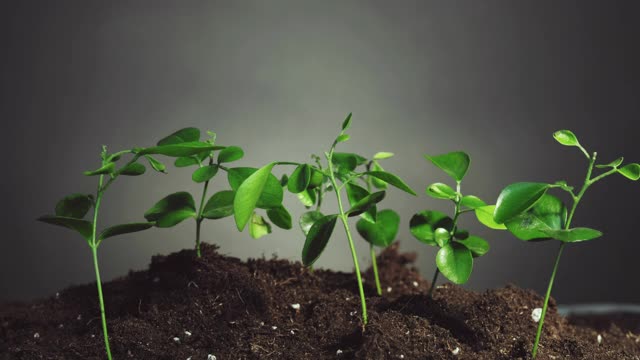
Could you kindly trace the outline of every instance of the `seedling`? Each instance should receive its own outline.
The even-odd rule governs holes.
[[[509,231],[520,240],[527,241],[533,241],[556,240],[560,242],[554,265],[549,282],[531,356],[536,357],[550,295],[562,252],[566,244],[590,240],[603,236],[600,231],[583,227],[571,228],[571,223],[579,203],[589,187],[608,176],[617,173],[631,180],[637,181],[640,177],[640,166],[637,162],[624,165],[622,157],[606,164],[596,164],[597,152],[590,154],[579,142],[575,134],[568,130],[559,130],[552,135],[561,145],[577,147],[585,156],[588,161],[586,177],[578,193],[574,193],[574,187],[568,185],[566,181],[558,181],[554,183],[522,182],[512,184],[503,189],[498,198],[493,216],[495,223],[504,224]],[[559,189],[569,193],[573,203],[569,211],[560,199],[547,193],[549,189]],[[607,170],[596,176],[592,174],[594,167]]]
[[[436,269],[427,296],[432,296],[439,273],[443,274],[448,279],[457,284],[467,283],[472,271],[474,259],[487,253],[489,249],[489,243],[481,237],[469,235],[469,231],[458,229],[458,221],[461,214],[474,211],[481,222],[489,227],[498,228],[503,227],[485,219],[487,212],[493,210],[493,206],[487,204],[477,196],[471,195],[463,195],[461,191],[461,184],[470,164],[470,156],[463,152],[452,152],[445,154],[433,156],[424,155],[427,159],[454,179],[456,183],[456,190],[443,183],[433,183],[427,187],[426,194],[434,198],[454,202],[454,214],[452,218],[441,212],[432,210],[424,210],[414,215],[410,221],[410,231],[416,239],[428,245],[438,247],[439,249],[436,256]]]
[[[268,186],[267,178],[275,165],[295,165],[296,167],[288,178],[283,178],[282,184],[286,183],[287,189],[298,196],[302,203],[308,207],[316,206],[316,210],[304,213],[299,221],[306,238],[302,253],[302,261],[305,266],[311,267],[323,252],[332,234],[338,219],[342,222],[348,241],[353,261],[361,299],[363,323],[367,324],[367,311],[360,269],[354,244],[347,218],[359,215],[364,219],[371,222],[370,226],[360,224],[360,230],[364,237],[377,245],[392,241],[396,231],[398,219],[396,213],[380,211],[380,218],[374,206],[385,197],[385,191],[372,192],[354,183],[359,179],[373,178],[396,187],[411,194],[416,195],[399,177],[381,169],[356,172],[357,167],[368,163],[366,159],[356,154],[334,152],[337,144],[348,140],[350,136],[344,132],[350,127],[351,113],[343,122],[341,131],[332,144],[329,152],[325,153],[326,166],[322,166],[322,160],[314,155],[316,165],[287,162],[274,162],[265,166],[247,178],[239,187],[234,202],[234,213],[239,230],[243,230],[256,206],[259,197],[263,197],[270,192],[276,196],[276,185]],[[325,215],[320,212],[323,196],[328,192],[335,192],[339,210],[338,214]],[[345,212],[341,193],[345,189],[351,208]],[[277,198],[281,203],[282,193],[277,191]],[[274,216],[269,215],[270,219],[275,222]]]

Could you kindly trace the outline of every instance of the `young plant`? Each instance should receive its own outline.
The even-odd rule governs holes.
[[[559,240],[559,247],[554,265],[548,285],[532,351],[532,357],[535,358],[540,340],[549,299],[562,252],[566,244],[590,240],[603,236],[600,231],[583,227],[571,228],[571,224],[578,205],[585,193],[592,185],[610,175],[617,173],[631,180],[637,181],[640,177],[640,165],[636,163],[630,163],[623,166],[623,157],[606,164],[596,164],[597,152],[590,154],[579,142],[576,136],[570,130],[559,130],[552,135],[561,145],[578,147],[588,160],[588,165],[585,180],[576,194],[573,187],[568,185],[566,181],[558,181],[554,183],[522,182],[512,184],[503,189],[498,198],[493,216],[495,223],[504,224],[509,231],[520,240],[527,241]],[[569,193],[573,203],[569,210],[559,198],[547,193],[551,189],[559,189]],[[596,176],[592,174],[594,167],[607,170]]]
[[[203,151],[185,156],[177,157],[174,164],[177,167],[186,167],[195,166],[196,168],[191,177],[194,182],[203,185],[198,208],[192,194],[183,191],[170,194],[159,201],[144,214],[145,218],[150,221],[154,221],[157,227],[165,228],[172,227],[187,219],[191,218],[195,220],[196,228],[195,248],[197,256],[201,258],[201,224],[206,219],[220,219],[233,215],[233,202],[238,185],[256,169],[248,168],[229,168],[224,165],[238,160],[244,157],[244,152],[239,146],[215,146],[216,134],[212,132],[207,132],[209,137],[203,142],[210,146]],[[201,133],[197,128],[189,127],[177,131],[159,141],[158,146],[174,145],[200,141]],[[205,202],[210,183],[218,173],[220,169],[226,172],[232,189],[216,192]],[[270,231],[270,225],[260,221],[262,218],[256,215],[253,220],[251,236],[258,237]]]
[[[356,167],[367,163],[367,159],[355,154],[335,152],[336,144],[349,140],[349,135],[345,133],[351,123],[351,113],[343,122],[341,132],[333,142],[329,151],[325,154],[326,164],[323,168],[320,157],[314,156],[316,165],[287,162],[274,162],[265,166],[246,179],[240,186],[234,200],[234,213],[239,231],[243,229],[249,220],[260,196],[264,196],[268,187],[266,179],[275,165],[297,165],[285,182],[287,189],[291,192],[297,194],[302,203],[309,207],[316,205],[316,210],[301,215],[300,224],[307,237],[302,252],[303,265],[310,267],[320,257],[332,234],[338,219],[342,222],[348,241],[353,261],[360,294],[364,324],[367,324],[367,311],[361,275],[354,244],[347,218],[359,215],[373,223],[370,227],[361,226],[362,232],[372,241],[382,244],[386,242],[393,230],[385,228],[389,224],[394,225],[397,221],[385,211],[378,220],[375,205],[385,197],[385,191],[372,192],[354,183],[359,179],[374,178],[394,186],[411,194],[416,195],[399,177],[380,169],[357,172]],[[325,215],[320,212],[323,197],[326,192],[332,192],[336,195],[339,212],[335,214]],[[342,189],[346,191],[351,207],[345,211],[341,194]],[[279,200],[282,201],[282,193],[278,192]],[[275,222],[270,214],[270,219]]]
[[[439,273],[440,273],[456,284],[466,283],[471,275],[474,259],[487,253],[489,249],[489,243],[481,237],[470,235],[468,231],[459,229],[458,224],[459,216],[465,213],[474,211],[481,222],[489,227],[498,228],[504,227],[485,218],[491,218],[490,212],[493,208],[475,195],[463,195],[461,191],[461,184],[470,164],[470,156],[463,152],[452,152],[445,154],[433,156],[424,155],[427,159],[454,179],[456,183],[456,190],[443,183],[435,183],[428,186],[425,193],[434,198],[452,201],[454,205],[454,211],[453,218],[439,211],[425,210],[414,215],[410,221],[410,231],[416,239],[428,245],[439,247],[436,257],[436,269],[427,295],[431,298]]]

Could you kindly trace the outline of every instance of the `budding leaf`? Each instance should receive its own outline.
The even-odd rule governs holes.
[[[623,157],[620,157],[616,159],[607,164],[603,164],[595,165],[595,167],[600,168],[613,168],[617,167],[622,164],[622,163],[624,159]]]
[[[381,160],[390,158],[394,156],[394,153],[388,152],[378,152],[373,156],[373,160]]]
[[[110,162],[95,170],[91,171],[85,171],[84,174],[86,176],[94,176],[98,175],[111,174],[113,173],[115,169],[115,164],[112,162]]]
[[[567,146],[578,146],[579,144],[578,140],[574,133],[568,130],[559,130],[554,133],[553,136],[560,144]]]
[[[345,120],[343,121],[342,125],[342,129],[343,131],[347,130],[350,126],[352,117],[352,113],[349,113]]]
[[[617,170],[620,174],[631,180],[636,181],[640,178],[640,164],[636,163],[630,163]]]
[[[146,158],[153,169],[158,172],[166,173],[166,166],[161,162],[149,155],[145,155],[144,157]]]

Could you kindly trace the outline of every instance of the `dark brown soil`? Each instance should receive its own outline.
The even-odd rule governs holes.
[[[128,276],[104,284],[112,348],[115,359],[206,360],[210,354],[222,359],[528,359],[537,324],[531,318],[531,311],[542,304],[542,298],[533,292],[511,286],[478,294],[450,284],[438,288],[432,301],[426,298],[427,284],[412,266],[415,255],[399,254],[396,247],[389,248],[379,258],[384,294],[383,298],[375,295],[370,271],[366,275],[370,322],[364,331],[361,325],[361,310],[353,274],[319,270],[310,272],[297,263],[280,260],[251,260],[245,262],[218,254],[215,247],[204,245],[202,259],[196,259],[192,250],[186,250],[166,256],[155,256],[148,271],[131,272]],[[28,304],[5,304],[0,307],[0,359],[105,359],[98,311],[95,284],[66,289],[57,296]],[[552,302],[547,319],[538,359],[640,359],[640,338],[613,325],[599,330],[573,325],[558,315]],[[297,311],[292,304],[300,304]]]

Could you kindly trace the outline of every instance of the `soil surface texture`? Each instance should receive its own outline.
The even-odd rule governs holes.
[[[413,265],[416,255],[399,253],[396,246],[389,247],[378,258],[384,295],[376,296],[371,270],[365,273],[369,323],[363,330],[361,323],[361,308],[354,274],[317,269],[310,271],[297,262],[274,259],[241,260],[219,254],[214,246],[203,244],[203,258],[196,258],[194,250],[185,250],[166,256],[154,256],[148,270],[131,272],[126,276],[104,284],[104,290],[113,359],[168,360],[290,359],[529,359],[537,325],[532,318],[532,311],[543,304],[539,294],[512,286],[478,293],[448,284],[438,287],[432,300],[426,297],[428,282],[421,278]],[[0,306],[0,359],[105,359],[95,283],[69,288],[50,298],[29,303],[4,304]],[[574,319],[576,326],[557,314],[555,302],[551,301],[537,359],[640,359],[640,335],[616,325],[598,322],[598,328]]]

